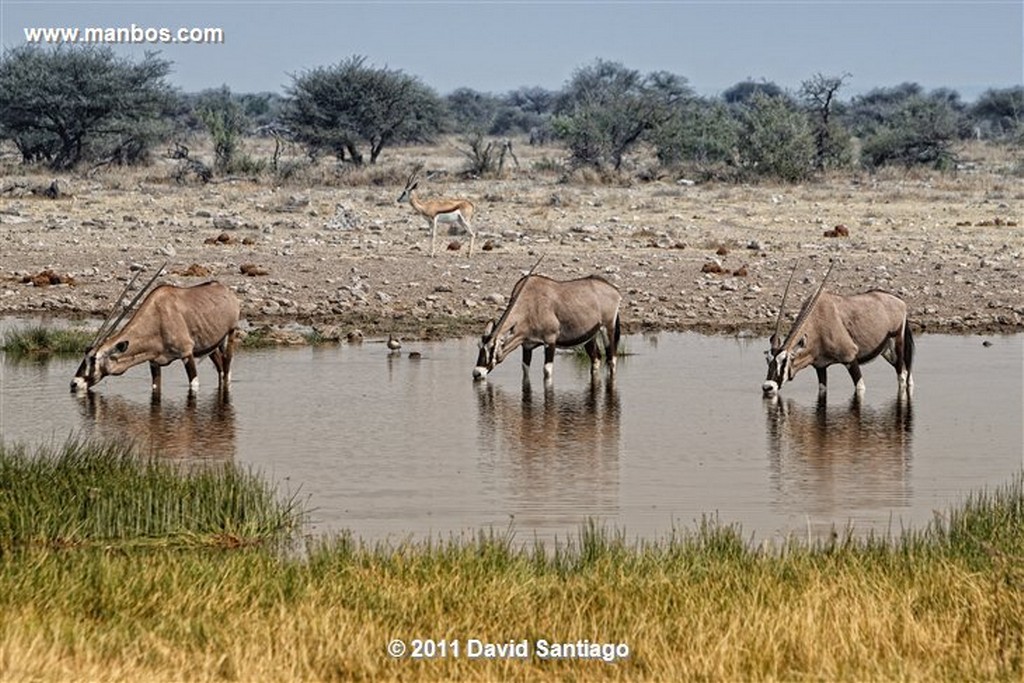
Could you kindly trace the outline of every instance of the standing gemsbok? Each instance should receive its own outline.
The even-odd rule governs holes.
[[[470,243],[468,253],[468,258],[472,256],[476,233],[470,223],[475,208],[472,202],[465,199],[434,199],[420,200],[415,193],[418,186],[418,180],[419,166],[409,176],[403,191],[397,200],[398,203],[408,202],[416,212],[424,216],[431,224],[432,233],[431,242],[431,257],[435,256],[435,248],[438,223],[453,223],[463,226],[470,234]]]
[[[181,287],[165,284],[152,289],[122,329],[116,327],[155,280],[156,275],[121,312],[118,318],[112,325],[108,325],[124,297],[123,293],[90,346],[71,383],[72,390],[89,389],[106,376],[122,374],[131,367],[148,362],[150,366],[153,392],[160,392],[162,367],[176,360],[183,360],[189,381],[189,392],[198,388],[195,360],[208,354],[217,368],[220,388],[226,388],[230,380],[230,369],[241,307],[234,292],[216,281],[188,287]]]
[[[544,379],[551,379],[555,349],[583,345],[591,359],[592,376],[598,370],[600,363],[599,335],[604,343],[609,373],[614,377],[617,347],[621,332],[619,314],[621,295],[613,285],[601,277],[592,276],[566,281],[557,281],[534,273],[532,268],[513,288],[508,306],[499,319],[488,322],[481,340],[477,362],[473,372],[474,378],[483,379],[499,363],[521,345],[524,377],[528,377],[533,348],[545,346]]]
[[[882,355],[896,369],[900,394],[912,392],[913,382],[911,375],[914,345],[905,302],[893,294],[879,290],[846,296],[823,292],[831,267],[817,290],[804,304],[784,341],[779,340],[780,325],[792,275],[784,293],[776,324],[776,329],[770,340],[771,348],[766,354],[768,373],[762,389],[765,396],[772,397],[804,367],[813,366],[817,373],[820,396],[827,391],[827,366],[839,363],[847,367],[858,395],[865,390],[860,365]]]

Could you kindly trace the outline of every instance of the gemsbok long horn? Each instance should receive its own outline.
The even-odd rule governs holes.
[[[777,339],[780,331],[782,318],[784,311],[784,309],[791,283],[798,265],[795,263],[787,282],[779,309],[776,322],[774,338]]]
[[[546,254],[542,254],[529,270],[519,281],[514,287],[508,304],[505,310],[494,327],[496,329],[500,328],[504,323],[517,301],[522,290],[518,285],[525,282],[534,272],[543,259]]]
[[[114,305],[106,317],[101,324],[96,334],[88,346],[91,350],[101,340],[108,330],[108,324],[117,313],[125,297],[143,271],[139,270],[135,274],[124,287],[117,298]]]
[[[836,261],[832,260],[829,267],[818,288],[807,304],[801,312],[794,324],[790,334],[792,335],[794,331],[798,330],[801,325],[814,308],[819,298],[835,265]]]
[[[148,291],[167,266],[166,260],[157,270],[153,277],[149,280],[145,286],[140,289],[130,303],[122,309],[121,313],[112,325],[108,329],[104,331],[105,335],[100,341],[114,332],[118,326],[131,311],[139,301]],[[139,277],[137,272],[136,277]]]

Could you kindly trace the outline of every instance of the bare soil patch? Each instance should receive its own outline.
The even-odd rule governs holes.
[[[420,185],[423,196],[465,196],[476,204],[477,253],[467,259],[468,235],[438,235],[438,257],[429,258],[430,224],[405,204],[396,204],[402,183],[350,187],[341,182],[275,184],[269,180],[182,185],[175,182],[170,161],[141,170],[59,177],[57,195],[30,191],[53,183],[45,174],[8,176],[0,188],[0,315],[50,315],[69,318],[104,315],[132,270],[168,264],[167,280],[184,283],[216,278],[237,290],[250,325],[299,323],[342,339],[351,331],[428,338],[477,334],[487,319],[499,314],[515,281],[543,255],[538,272],[561,279],[600,273],[624,293],[622,317],[625,330],[698,330],[707,332],[765,334],[772,328],[784,285],[794,264],[797,268],[789,314],[810,294],[832,258],[839,260],[829,288],[842,294],[882,287],[906,299],[916,330],[970,333],[1017,332],[1023,329],[1021,183],[1011,170],[1021,164],[1015,159],[978,160],[955,173],[888,171],[878,175],[846,174],[803,185],[690,184],[675,178],[615,185],[586,183],[547,169],[556,150],[518,149],[520,167],[501,180],[457,180],[458,154],[450,147],[396,151],[391,164],[427,159],[429,169],[445,170]]]

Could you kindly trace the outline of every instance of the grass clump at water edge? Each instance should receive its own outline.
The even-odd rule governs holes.
[[[27,327],[9,330],[4,333],[0,349],[14,359],[41,359],[53,356],[78,356],[83,355],[94,334],[80,329],[47,327],[39,324]]]
[[[293,501],[281,501],[262,479],[231,464],[205,465],[184,473],[172,463],[140,455],[127,444],[69,440],[59,447],[41,447],[30,453],[25,447],[0,444],[0,549],[31,545],[127,544],[136,543],[190,544],[197,543],[259,543],[281,537],[299,525],[300,514]]]

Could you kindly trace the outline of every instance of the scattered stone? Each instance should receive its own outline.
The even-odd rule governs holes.
[[[244,275],[252,277],[259,276],[264,276],[269,274],[269,271],[264,267],[251,263],[245,263],[240,266],[240,272]]]
[[[849,231],[847,227],[842,224],[837,224],[834,228],[830,230],[824,231],[823,236],[831,238],[844,237],[849,237]]]
[[[241,226],[241,222],[238,217],[232,216],[217,216],[213,218],[213,226],[218,229],[223,230],[238,230]]]
[[[301,211],[309,206],[310,201],[308,196],[296,195],[291,195],[277,210],[281,212],[296,212]]]
[[[212,275],[211,269],[193,262],[189,267],[183,270],[172,271],[174,274],[186,277],[208,277]]]
[[[701,271],[703,273],[708,273],[719,274],[725,272],[721,265],[715,262],[707,262],[702,266]]]
[[[1015,227],[1018,223],[1012,220],[1008,220],[1001,217],[996,217],[993,219],[981,221],[977,225],[980,227]]]
[[[75,281],[73,277],[69,275],[61,275],[50,269],[46,269],[34,275],[24,275],[21,280],[23,284],[31,284],[36,287],[42,287],[65,284],[71,286],[75,285]]]
[[[215,237],[210,237],[204,240],[204,244],[223,244],[228,245],[233,244],[237,241],[233,236],[226,232],[222,232]]]
[[[352,211],[339,203],[335,208],[335,214],[325,222],[324,229],[333,231],[344,230],[353,230],[359,227],[359,217]],[[379,229],[379,226],[371,226],[371,230]]]
[[[340,331],[336,325],[314,325],[312,328],[313,333],[323,341],[338,342],[341,340],[341,335]]]

